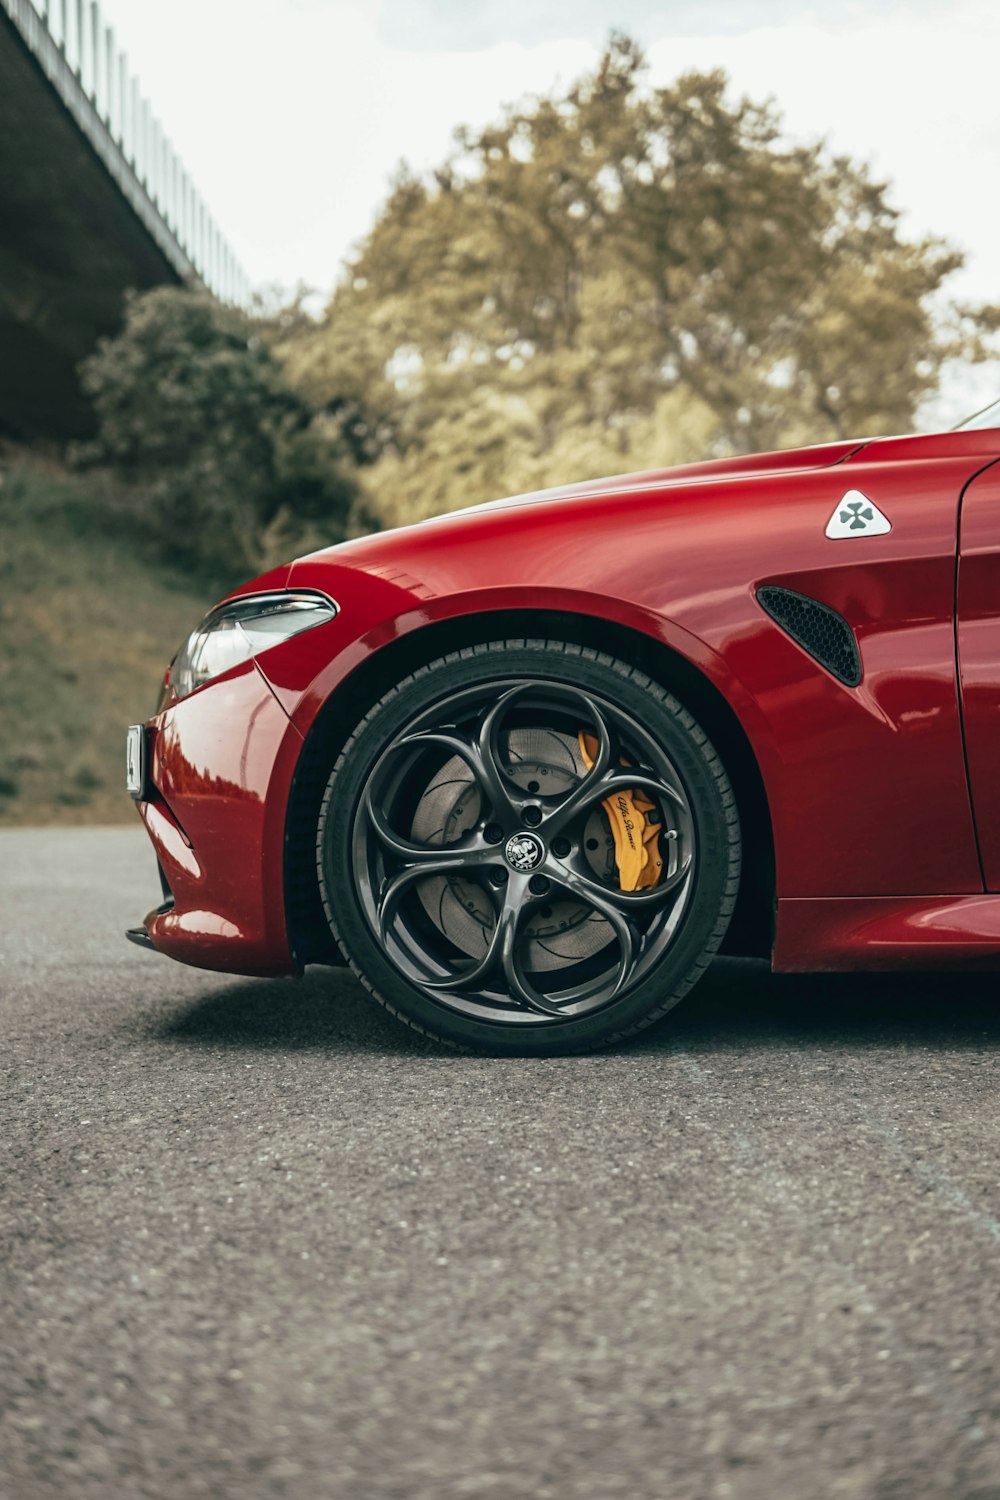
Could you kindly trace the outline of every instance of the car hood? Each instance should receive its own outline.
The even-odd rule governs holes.
[[[777,476],[825,468],[844,462],[866,446],[865,440],[857,439],[759,454],[751,454],[590,480],[489,501],[436,515],[421,521],[345,541],[300,557],[294,560],[288,586],[300,582],[302,564],[326,563],[373,568],[386,554],[394,554],[402,537],[426,537],[428,531],[453,523],[464,528],[499,511],[533,505],[571,504],[582,500],[673,490],[684,486],[736,480],[773,473]]]
[[[397,552],[399,539],[408,535],[419,549],[418,540],[450,525],[462,532],[500,511],[530,506],[559,506],[604,498],[679,494],[688,487],[698,487],[701,494],[743,480],[757,480],[773,475],[776,481],[841,465],[848,469],[856,463],[894,463],[980,455],[988,463],[1000,456],[1000,429],[985,430],[854,439],[797,448],[719,459],[580,482],[486,502],[444,513],[410,525],[343,542],[297,559],[294,568],[305,561],[324,561],[351,566],[382,565]],[[776,499],[784,485],[775,484]]]
[[[895,462],[953,456],[959,453],[993,458],[1000,452],[999,429],[847,439],[830,443],[725,458],[580,482],[486,502],[441,514],[419,524],[432,524],[459,516],[533,504],[672,489],[677,486],[812,471],[856,461],[862,454],[865,462]]]
[[[868,440],[854,439],[827,444],[705,461],[667,468],[630,473],[571,484],[494,500],[430,518],[428,525],[458,516],[532,504],[665,488],[716,479],[730,480],[770,473],[782,473],[830,467],[846,460],[865,446]]]

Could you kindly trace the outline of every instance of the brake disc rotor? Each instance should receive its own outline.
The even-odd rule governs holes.
[[[614,939],[611,926],[588,905],[567,899],[556,898],[532,912],[524,927],[526,967],[537,972],[567,967],[592,957]],[[510,779],[526,791],[557,795],[572,788],[588,770],[577,737],[538,727],[513,728],[501,740]],[[420,882],[416,892],[431,922],[457,949],[475,959],[485,954],[496,920],[491,898],[481,886],[457,876],[432,876]],[[433,845],[452,843],[470,829],[479,817],[481,799],[470,769],[460,757],[454,757],[444,764],[419,799],[409,834],[414,841]],[[594,873],[604,884],[616,884],[615,845],[607,815],[600,806],[591,813],[584,828],[584,854]]]

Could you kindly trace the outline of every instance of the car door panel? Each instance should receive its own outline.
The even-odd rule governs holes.
[[[985,885],[989,891],[1000,891],[1000,464],[995,464],[976,476],[967,486],[962,500],[957,600],[957,646],[963,706],[968,771]]]

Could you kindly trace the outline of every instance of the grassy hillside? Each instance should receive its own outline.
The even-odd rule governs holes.
[[[124,787],[124,728],[150,714],[164,668],[177,647],[218,593],[154,562],[122,519],[111,518],[82,482],[39,462],[17,460],[0,471],[0,824],[119,822],[135,817]]]

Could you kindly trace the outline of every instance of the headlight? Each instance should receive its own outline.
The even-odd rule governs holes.
[[[247,596],[219,606],[210,612],[177,654],[169,673],[169,684],[177,698],[184,698],[200,686],[265,649],[335,617],[338,607],[325,595],[309,592]]]

